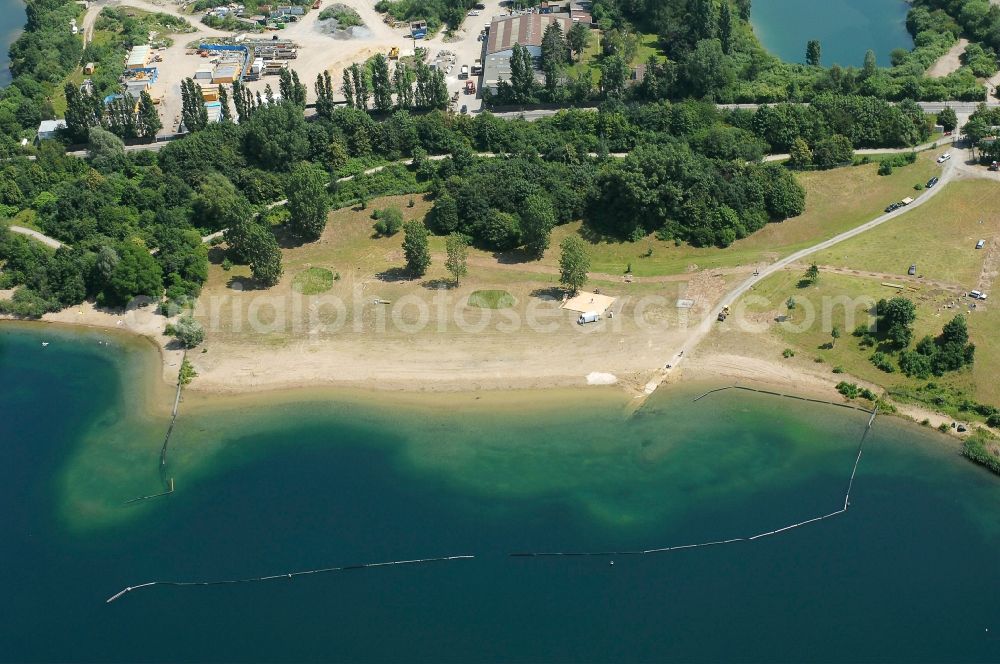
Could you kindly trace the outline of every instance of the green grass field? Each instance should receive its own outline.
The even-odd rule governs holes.
[[[296,291],[305,295],[310,295],[319,294],[328,291],[332,287],[334,280],[334,275],[332,271],[328,269],[315,267],[311,267],[295,275],[293,282],[293,287]]]
[[[512,307],[516,302],[514,297],[506,291],[502,290],[477,290],[470,294],[468,301],[469,306],[490,309],[503,309]]]
[[[770,324],[766,334],[778,342],[777,348],[789,347],[797,353],[793,361],[825,366],[830,370],[838,366],[851,376],[883,386],[888,390],[912,390],[930,382],[906,377],[901,372],[887,373],[875,367],[869,359],[875,349],[859,347],[858,340],[850,334],[855,326],[871,322],[866,307],[879,299],[901,295],[910,299],[917,305],[917,318],[914,328],[914,339],[918,340],[926,335],[937,336],[945,323],[958,314],[966,315],[971,341],[977,345],[976,361],[973,367],[930,379],[938,385],[958,390],[981,402],[1000,406],[1000,385],[995,378],[1000,369],[1000,349],[995,342],[996,330],[1000,329],[1000,311],[984,305],[971,311],[968,298],[959,299],[956,307],[954,294],[931,286],[902,292],[881,285],[881,280],[862,276],[822,273],[815,287],[799,288],[801,272],[785,271],[764,280],[741,302],[749,317],[771,323],[777,315],[790,315],[787,324]],[[839,327],[842,335],[830,349],[823,346],[833,341],[831,330],[833,326]],[[787,310],[786,301],[791,296],[797,302],[794,310]],[[777,350],[775,356],[765,359],[780,360]]]
[[[985,239],[988,246],[1000,236],[1000,213],[995,204],[1000,196],[1000,184],[985,179],[952,182],[930,202],[858,237],[816,255],[814,260],[817,264],[904,275],[911,264],[917,264],[919,274],[929,279],[957,284],[966,290],[976,288],[987,251],[974,249],[978,240]]]
[[[924,183],[941,170],[935,162],[936,152],[926,152],[919,156],[916,163],[896,170],[891,176],[877,176],[877,164],[871,164],[795,174],[807,192],[805,212],[799,217],[772,224],[725,249],[714,247],[699,248],[662,241],[650,236],[637,242],[600,241],[589,246],[594,271],[622,275],[630,263],[635,276],[647,276],[683,273],[695,264],[700,269],[738,266],[773,260],[860,225],[881,215],[887,203],[918,194],[913,188],[913,184]],[[578,223],[558,227],[553,233],[551,247],[556,247],[565,236],[581,231]],[[554,265],[558,255],[550,250],[544,260]]]

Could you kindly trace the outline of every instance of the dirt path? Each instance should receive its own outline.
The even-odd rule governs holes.
[[[944,55],[935,62],[926,72],[926,76],[933,78],[937,78],[944,77],[958,70],[961,66],[961,61],[960,59],[969,43],[968,39],[962,38]]]
[[[663,366],[671,369],[664,368],[645,386],[644,393],[647,396],[653,393],[662,382],[666,381],[682,360],[685,354],[690,355],[711,331],[722,308],[731,305],[764,279],[810,255],[862,234],[904,214],[924,204],[940,193],[959,173],[955,163],[967,155],[964,151],[956,155],[955,159],[945,162],[938,186],[928,190],[907,207],[882,215],[871,221],[807,248],[796,252],[761,269],[730,291],[715,307],[711,309],[699,324],[691,330],[674,354],[670,355]],[[641,406],[641,400],[636,399],[635,407]]]
[[[946,282],[895,274],[876,272],[824,265],[817,265],[821,272],[850,276],[871,278],[902,285],[909,285],[913,287],[930,286],[958,294],[964,294],[965,290],[962,285]],[[809,266],[804,263],[793,263],[784,268],[789,271],[805,271]]]
[[[34,230],[18,226],[13,225],[8,227],[11,232],[31,237],[54,249],[58,249],[63,246],[63,243],[55,239]]]

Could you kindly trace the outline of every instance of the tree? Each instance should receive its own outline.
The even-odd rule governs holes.
[[[715,0],[691,0],[690,23],[692,33],[696,40],[710,39],[716,36],[716,31],[717,23],[715,8]]]
[[[720,41],[724,51],[727,55],[731,54],[733,45],[732,40],[733,37],[732,32],[733,27],[731,9],[729,0],[722,0],[720,10],[718,32]]]
[[[832,340],[831,344],[831,348],[835,346],[836,342],[842,335],[841,330],[839,326],[834,325],[831,330],[831,336]]]
[[[571,27],[566,36],[569,47],[575,55],[578,60],[582,57],[582,55],[588,46],[591,39],[591,29],[582,23],[577,22]]]
[[[616,54],[604,58],[600,65],[601,75],[601,91],[608,97],[619,97],[624,94],[626,82],[628,78],[629,72],[628,66],[623,57]]]
[[[204,341],[205,335],[203,326],[191,316],[187,315],[179,318],[177,323],[167,328],[167,333],[178,339],[185,348],[193,348],[200,344]]]
[[[374,226],[375,230],[380,236],[389,237],[398,233],[403,228],[403,215],[400,209],[394,206],[382,210]]]
[[[289,102],[298,106],[304,108],[306,103],[306,88],[300,81],[297,72],[286,68],[281,70],[279,80],[279,90],[282,100]]]
[[[813,162],[813,154],[805,140],[800,137],[795,139],[790,149],[790,156],[789,165],[793,168],[801,169],[810,166]]]
[[[421,222],[415,220],[404,223],[404,233],[403,248],[407,270],[416,277],[420,277],[425,274],[431,263],[428,239],[428,232],[425,226]]]
[[[64,88],[67,103],[65,118],[67,126],[65,131],[71,142],[79,144],[88,140],[89,128],[101,124],[101,102],[92,93],[80,91],[74,83],[67,83]]]
[[[861,75],[863,79],[867,79],[873,76],[877,71],[877,62],[876,55],[872,49],[867,50],[864,58],[864,62]]]
[[[145,247],[129,242],[120,245],[119,252],[120,259],[111,274],[108,281],[98,299],[99,303],[115,306],[122,306],[127,304],[134,298],[141,296],[152,298],[160,298],[163,289],[161,268]]]
[[[292,170],[287,187],[288,199],[287,208],[290,214],[288,224],[289,231],[296,237],[309,241],[319,239],[326,226],[328,206],[326,191],[326,176],[316,168],[307,164],[299,164]]]
[[[819,278],[819,268],[815,263],[810,265],[805,274],[806,281],[811,284],[816,284]]]
[[[397,64],[393,74],[393,85],[396,96],[396,104],[399,109],[411,109],[414,105],[414,95],[413,86],[415,79],[415,74],[409,67]]]
[[[351,70],[349,66],[343,70],[341,91],[345,98],[348,107],[356,107],[354,96],[354,84],[351,75]]]
[[[815,143],[812,150],[813,160],[817,167],[824,169],[831,168],[852,162],[853,156],[853,145],[848,137],[837,134],[821,139]]]
[[[181,85],[182,101],[182,122],[188,132],[196,132],[207,126],[208,121],[207,110],[204,105],[202,87],[190,78],[185,78]]]
[[[459,226],[459,213],[457,203],[454,197],[445,190],[435,200],[434,205],[428,217],[428,222],[433,229],[439,234],[449,234],[455,232]]]
[[[351,76],[354,92],[354,102],[356,107],[361,110],[367,110],[370,96],[370,91],[365,71],[359,63],[353,63],[350,68]]]
[[[556,21],[548,24],[544,32],[541,47],[541,61],[542,69],[545,75],[545,85],[550,95],[554,94],[563,68],[567,62],[568,48],[560,26]]]
[[[510,61],[510,84],[514,103],[530,103],[534,100],[535,83],[533,64],[531,55],[527,48],[515,42]]]
[[[219,101],[221,109],[221,122],[232,122],[232,111],[229,100],[229,94],[225,85],[219,85]]]
[[[752,4],[752,0],[736,0],[738,13],[741,20],[747,22],[750,20]]]
[[[454,277],[456,285],[461,281],[459,280],[467,274],[467,241],[463,235],[456,233],[451,233],[446,240],[446,245],[447,257],[445,266],[448,271]]]
[[[540,257],[549,245],[551,229],[556,225],[556,216],[551,201],[547,196],[540,194],[532,194],[526,198],[521,208],[520,219],[521,240],[525,248],[532,256]]]
[[[125,147],[123,141],[116,135],[100,127],[95,126],[89,129],[88,151],[93,165],[98,168],[113,166],[122,166],[125,155]]]
[[[332,81],[329,71],[325,71],[317,76],[314,88],[317,100],[316,103],[316,110],[318,115],[323,118],[328,119],[332,118],[335,106],[334,105]],[[352,100],[348,100],[349,106]]]
[[[198,188],[198,192],[192,202],[193,211],[200,227],[211,229],[225,229],[239,219],[249,217],[252,212],[250,204],[227,177],[217,172],[209,172]]]
[[[282,274],[281,253],[278,243],[270,228],[258,222],[251,222],[246,229],[246,245],[247,257],[253,279],[263,286],[268,287],[275,285],[280,279]]]
[[[586,250],[583,240],[573,234],[565,238],[560,245],[561,252],[560,261],[560,282],[575,293],[587,282],[590,263],[590,258]]]
[[[806,55],[806,64],[812,66],[820,66],[821,62],[821,43],[817,40],[811,40],[807,42]]]
[[[693,96],[700,98],[726,88],[735,79],[729,60],[723,52],[721,43],[716,39],[704,39],[697,43],[694,50],[689,54],[685,66],[685,77],[688,88]]]
[[[947,107],[937,114],[937,121],[942,127],[945,132],[951,132],[957,127],[958,123],[956,112],[951,107]]]
[[[138,116],[137,117],[137,136],[147,142],[151,142],[155,139],[157,132],[163,127],[157,109],[148,91],[144,90],[140,93]],[[226,99],[223,108],[223,116],[225,119],[228,115],[228,99]],[[222,93],[224,93],[224,89],[220,91],[220,102],[223,98]]]
[[[392,92],[393,88],[389,72],[388,61],[385,55],[381,53],[377,53],[370,61],[370,68],[375,110],[381,113],[387,113],[392,110],[393,106]]]
[[[249,120],[251,116],[258,106],[252,93],[239,80],[233,81],[233,101],[239,120],[242,122]]]
[[[912,339],[912,325],[916,318],[916,308],[913,302],[903,297],[895,297],[889,300],[881,299],[876,306],[877,324],[879,329],[884,331],[886,339],[901,349],[908,347]]]

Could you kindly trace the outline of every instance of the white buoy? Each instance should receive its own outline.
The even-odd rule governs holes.
[[[610,562],[610,566],[614,566],[614,564],[615,564],[613,560],[611,561]]]

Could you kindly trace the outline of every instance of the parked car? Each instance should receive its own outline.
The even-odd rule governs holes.
[[[912,264],[909,268],[908,271],[908,275],[912,276],[916,274],[917,268],[916,264]]]
[[[981,239],[977,242],[976,247],[976,249],[979,250],[984,248],[985,244],[985,240]]]
[[[468,113],[468,106],[464,104],[461,106],[460,113],[464,115]]]
[[[900,207],[898,203],[893,203],[891,204],[885,208],[885,213],[890,213],[894,211]]]
[[[951,159],[951,154],[949,153],[945,153],[941,155],[937,158],[937,163],[943,163]]]
[[[987,295],[978,290],[974,290],[969,293],[969,297],[973,299],[980,300],[987,300]]]
[[[930,179],[926,184],[926,188],[931,188],[935,186],[939,181],[939,178],[935,176]]]

